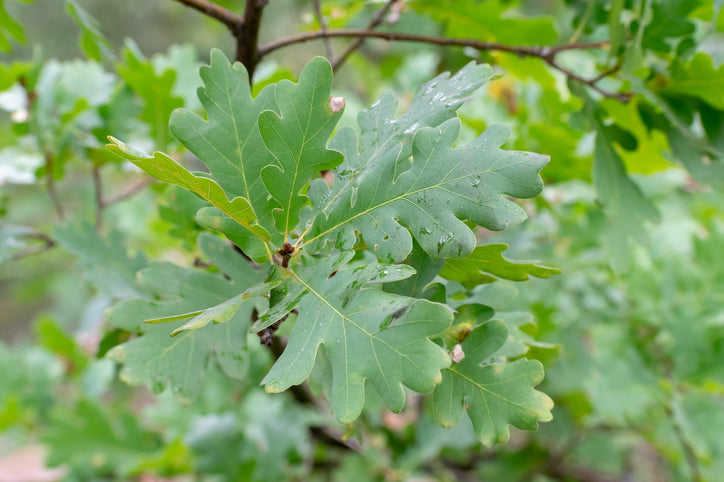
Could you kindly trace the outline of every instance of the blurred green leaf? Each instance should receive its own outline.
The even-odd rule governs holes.
[[[143,332],[142,336],[112,348],[107,356],[124,365],[120,377],[131,385],[144,384],[158,394],[169,386],[177,399],[188,402],[196,398],[201,390],[208,360],[213,356],[227,375],[237,378],[244,377],[246,361],[243,355],[248,325],[253,306],[250,302],[242,305],[229,322],[222,325],[212,325],[182,333],[172,338],[169,334],[183,322],[148,324],[143,321],[208,309],[233,297],[261,281],[263,274],[254,269],[237,253],[220,239],[206,233],[199,236],[199,242],[202,252],[227,273],[228,278],[199,269],[184,268],[168,263],[155,263],[138,273],[139,284],[146,292],[147,298],[123,301],[107,311],[107,318],[113,325],[134,332]]]
[[[540,17],[530,17],[522,15],[523,9],[513,9],[519,5],[519,1],[501,0],[487,0],[483,3],[476,0],[448,0],[435,2],[411,2],[410,6],[419,12],[428,14],[435,20],[445,25],[446,34],[451,37],[464,38],[473,38],[479,40],[515,44],[551,45],[559,38],[552,18]]]
[[[36,321],[35,328],[39,343],[63,359],[67,366],[67,371],[73,375],[77,375],[83,372],[88,363],[88,357],[74,339],[64,332],[56,322],[50,316],[42,316]]]
[[[148,454],[159,449],[160,445],[158,438],[142,427],[136,415],[127,411],[111,415],[108,409],[82,399],[74,408],[60,408],[53,414],[51,424],[43,434],[42,440],[50,449],[47,459],[48,465],[53,466],[63,464],[71,467],[77,477],[88,478],[110,472],[118,477],[127,477]]]
[[[114,60],[113,52],[111,51],[109,42],[101,32],[97,21],[79,4],[74,0],[65,0],[66,11],[80,29],[79,44],[80,49],[89,58],[97,61],[108,60]]]
[[[8,36],[23,44],[27,42],[22,25],[19,23],[9,15],[5,6],[5,0],[0,0],[0,50],[8,52],[13,48],[10,40]],[[27,3],[29,0],[21,0]]]
[[[666,95],[683,95],[700,99],[717,109],[724,110],[724,64],[715,69],[711,57],[703,52],[699,52],[687,63],[677,62],[673,64],[670,80],[666,81],[659,91]]]
[[[671,40],[695,33],[696,26],[689,15],[705,3],[705,0],[660,0],[653,2],[652,12],[653,16],[643,32],[643,47],[657,51],[667,53],[671,51]]]
[[[493,282],[500,278],[515,281],[523,281],[528,280],[530,276],[545,278],[562,272],[558,269],[527,263],[523,264],[511,262],[501,254],[509,248],[504,244],[490,244],[476,247],[471,254],[464,258],[450,258],[446,260],[445,264],[440,272],[440,276],[446,279],[457,281],[470,290],[479,284]]]
[[[134,42],[128,41],[122,52],[124,63],[117,65],[117,71],[131,90],[139,96],[143,102],[141,117],[149,126],[156,149],[163,150],[168,149],[171,139],[168,124],[168,120],[173,110],[183,106],[183,99],[174,93],[174,87],[176,80],[175,70],[167,69],[157,73],[152,62],[145,58]]]
[[[119,297],[133,296],[139,293],[139,289],[136,278],[136,272],[146,265],[146,260],[142,252],[137,252],[134,257],[128,254],[121,235],[119,231],[112,231],[106,240],[100,236],[93,226],[87,222],[75,225],[70,224],[66,226],[56,227],[52,235],[62,248],[78,257],[81,262],[88,267],[87,276],[96,285]]]

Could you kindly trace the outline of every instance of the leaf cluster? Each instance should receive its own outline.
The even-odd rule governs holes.
[[[528,198],[541,192],[539,172],[548,159],[538,154],[500,150],[509,133],[503,126],[493,126],[467,145],[456,145],[461,123],[455,113],[465,99],[493,75],[489,66],[470,64],[453,76],[446,73],[423,85],[405,113],[395,118],[396,101],[386,94],[359,116],[360,137],[350,128],[341,129],[329,140],[342,113],[340,99],[331,96],[332,71],[328,61],[317,57],[305,67],[297,83],[285,80],[267,86],[253,98],[245,70],[240,64],[231,64],[221,52],[212,52],[211,64],[200,70],[204,85],[197,91],[207,118],[185,110],[173,112],[170,131],[209,168],[209,173],[193,173],[165,153],[145,155],[112,137],[108,148],[156,178],[189,191],[211,204],[196,213],[199,224],[222,233],[261,266],[230,273],[228,262],[245,264],[242,257],[211,260],[230,277],[224,289],[206,273],[160,264],[140,273],[142,290],[169,298],[168,302],[132,300],[114,307],[108,317],[117,327],[145,332],[142,337],[114,348],[109,355],[125,364],[123,378],[130,383],[145,383],[158,392],[169,384],[182,399],[198,392],[199,370],[212,350],[228,372],[226,357],[239,360],[252,308],[260,312],[250,331],[275,330],[293,311],[297,314],[284,351],[262,382],[269,392],[283,391],[308,379],[321,349],[331,364],[330,406],[341,422],[353,422],[363,410],[366,384],[373,385],[391,411],[401,411],[406,401],[403,386],[422,393],[444,390],[454,393],[451,408],[467,405],[477,412],[490,402],[444,382],[447,373],[458,374],[441,338],[454,320],[444,297],[440,302],[384,290],[386,286],[418,275],[415,269],[403,263],[418,245],[420,255],[436,263],[450,258],[440,275],[455,280],[453,257],[502,278],[525,279],[559,272],[548,268],[514,264],[498,255],[481,264],[472,225],[498,230],[525,218],[524,211],[508,197]],[[541,365],[531,362],[514,365],[500,379],[527,377],[525,383],[491,389],[501,406],[492,417],[496,425],[479,429],[479,439],[488,444],[507,439],[507,423],[527,429],[550,417],[551,400],[532,389],[541,379]],[[478,387],[489,384],[486,373],[475,368],[494,354],[499,345],[471,357],[465,368]],[[199,237],[203,252],[211,256],[208,247],[214,237]],[[529,404],[531,412],[521,416],[513,406]],[[478,335],[464,346],[477,351]],[[179,325],[172,332],[167,325],[148,325],[166,321]],[[329,171],[331,182],[320,177],[320,171]],[[181,361],[195,371],[177,369]],[[498,335],[507,331],[504,324],[498,324]]]

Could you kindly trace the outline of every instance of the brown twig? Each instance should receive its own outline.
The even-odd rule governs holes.
[[[62,221],[65,217],[64,209],[56,188],[54,174],[54,157],[51,151],[46,149],[44,154],[45,156],[45,170],[48,192],[57,214],[58,219]]]
[[[616,73],[620,70],[621,66],[620,63],[616,63],[612,68],[606,70],[601,73],[596,77],[590,80],[594,83],[598,82],[603,79]]]
[[[515,54],[522,57],[531,56],[546,59],[562,51],[576,49],[580,50],[601,48],[609,45],[608,41],[584,43],[552,47],[546,46],[515,46],[494,42],[487,42],[470,39],[447,38],[396,32],[382,32],[365,29],[337,29],[323,31],[319,30],[295,34],[266,43],[259,46],[259,55],[264,56],[271,52],[290,45],[328,37],[353,38],[357,37],[368,38],[375,38],[390,41],[407,41],[432,44],[442,46],[470,47],[480,51],[501,51]]]
[[[598,76],[591,79],[585,79],[569,69],[562,67],[553,59],[547,60],[544,58],[551,67],[566,75],[570,79],[585,85],[591,88],[603,96],[608,98],[612,98],[624,103],[627,103],[633,94],[629,92],[623,92],[619,93],[606,91],[596,84],[604,77]]]
[[[106,208],[117,203],[125,200],[131,197],[145,189],[147,187],[151,185],[154,181],[152,178],[143,178],[142,180],[132,185],[127,189],[116,194],[104,200],[102,206]]]
[[[547,46],[516,46],[492,42],[487,42],[470,39],[464,39],[440,37],[394,32],[380,32],[367,29],[344,29],[340,30],[313,31],[293,35],[263,44],[259,46],[259,58],[281,48],[291,45],[328,37],[357,38],[375,38],[388,41],[404,41],[424,43],[442,46],[468,47],[481,51],[496,51],[510,53],[523,57],[535,57],[541,59],[570,79],[588,86],[603,96],[616,99],[622,102],[627,102],[632,95],[627,92],[621,93],[609,92],[601,88],[596,84],[603,78],[599,76],[592,79],[587,79],[564,67],[557,63],[555,58],[558,53],[569,50],[582,50],[602,48],[610,45],[608,41],[571,44],[551,47]]]
[[[175,0],[206,15],[219,21],[225,25],[231,30],[234,31],[242,25],[244,20],[242,16],[235,13],[213,2],[206,0]]]
[[[237,50],[236,53],[236,60],[240,62],[245,66],[248,73],[249,81],[251,83],[255,69],[261,57],[257,48],[259,32],[263,10],[269,0],[247,0],[243,21],[237,28],[232,31],[236,39]]]
[[[47,235],[40,232],[32,232],[21,235],[24,237],[36,239],[43,241],[43,244],[36,246],[29,247],[25,249],[17,251],[11,256],[11,260],[17,260],[36,254],[46,251],[56,246],[56,242]]]
[[[324,19],[321,8],[320,0],[313,0],[314,11],[321,29],[323,31],[327,31],[327,25]],[[333,65],[335,64],[334,53],[330,37],[323,38],[323,42],[327,53],[327,57]]]
[[[350,55],[362,45],[364,41],[364,37],[357,37],[340,56],[339,58],[331,62],[334,71],[336,72],[341,65],[345,62]],[[368,25],[366,29],[370,31],[375,29],[382,21],[384,17],[393,5],[400,0],[388,0],[384,6],[375,15]],[[325,40],[329,40],[328,36]],[[326,29],[322,30],[326,32]]]
[[[103,216],[103,212],[105,205],[103,198],[103,193],[102,180],[100,171],[100,167],[94,164],[92,168],[92,175],[95,198],[95,222],[96,230],[100,230],[102,226]]]
[[[268,0],[247,0],[244,15],[242,16],[215,3],[207,0],[175,0],[181,3],[219,21],[228,27],[236,40],[236,60],[242,63],[246,68],[251,82],[255,68],[260,59],[257,47],[262,14]]]

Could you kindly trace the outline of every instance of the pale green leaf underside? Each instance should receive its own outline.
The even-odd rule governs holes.
[[[436,387],[433,397],[433,408],[436,419],[445,427],[455,426],[460,420],[464,406],[472,422],[478,440],[488,446],[509,440],[509,423],[521,429],[534,430],[538,421],[548,421],[552,419],[553,403],[549,397],[533,388],[543,380],[543,369],[540,362],[522,359],[512,362],[480,365],[484,360],[494,354],[504,343],[507,336],[507,329],[502,322],[494,320],[485,323],[471,332],[461,346],[466,357],[459,363],[455,363],[443,372],[442,382]]]
[[[211,323],[219,324],[228,322],[236,313],[244,302],[254,298],[261,298],[268,294],[271,289],[280,283],[278,282],[264,283],[251,287],[244,292],[217,305],[200,312],[196,312],[193,319],[171,332],[170,336],[175,336],[187,330],[195,330],[203,327]],[[152,321],[157,322],[160,320],[146,320],[147,323]],[[184,315],[184,318],[189,317]]]
[[[110,358],[123,364],[120,376],[130,384],[144,384],[157,393],[170,386],[177,398],[184,401],[194,400],[202,388],[204,375],[209,358],[214,358],[228,375],[237,378],[244,376],[246,362],[242,359],[252,307],[251,303],[242,304],[228,322],[220,325],[208,325],[195,330],[186,331],[173,338],[169,336],[170,332],[182,325],[182,318],[177,316],[177,321],[159,324],[147,324],[143,320],[160,319],[182,313],[203,313],[211,307],[221,304],[262,281],[262,274],[251,268],[246,261],[221,240],[207,233],[198,237],[202,250],[215,264],[222,266],[230,279],[204,270],[180,267],[169,263],[155,263],[138,273],[139,285],[148,293],[149,298],[128,300],[118,303],[105,314],[111,324],[133,332],[143,332],[142,336],[115,347],[107,354]]]
[[[505,258],[502,254],[509,247],[504,244],[491,244],[477,247],[470,256],[463,258],[455,258],[447,259],[439,275],[446,279],[460,282],[467,288],[472,288],[479,284],[493,282],[500,278],[515,281],[526,281],[531,276],[542,278],[547,278],[551,275],[560,274],[561,270],[529,263],[515,263]]]
[[[151,156],[139,152],[117,139],[109,136],[111,143],[106,147],[118,155],[127,159],[150,175],[162,181],[179,186],[197,195],[225,213],[235,221],[248,229],[261,239],[268,240],[270,236],[263,227],[255,224],[256,216],[249,203],[246,199],[239,197],[229,200],[223,190],[214,180],[204,177],[194,175],[168,156],[160,152],[156,152]]]
[[[196,214],[195,219],[198,224],[204,228],[222,233],[232,242],[241,248],[245,254],[258,263],[263,263],[268,260],[268,255],[267,246],[263,240],[228,216],[222,211],[216,208],[210,206],[199,209]],[[272,226],[271,238],[278,236],[276,229]]]
[[[382,292],[377,284],[385,280],[396,281],[412,274],[412,270],[387,265],[345,266],[350,255],[335,258],[306,259],[291,266],[282,285],[294,302],[288,306],[286,298],[277,303],[286,307],[298,303],[299,313],[284,352],[262,382],[270,392],[277,392],[304,381],[311,372],[319,346],[323,345],[332,365],[332,385],[331,406],[340,421],[349,422],[357,418],[364,404],[365,379],[371,381],[391,410],[398,411],[403,408],[405,399],[402,384],[418,392],[430,392],[440,380],[440,370],[450,364],[449,356],[427,338],[445,330],[453,317],[447,307],[424,300],[417,300]],[[336,270],[336,274],[330,279],[329,274]]]

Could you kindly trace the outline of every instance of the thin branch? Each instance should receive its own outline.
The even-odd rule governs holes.
[[[249,81],[251,84],[255,68],[259,61],[261,56],[257,47],[262,14],[268,0],[247,0],[242,24],[236,29],[232,31],[236,39],[237,49],[236,56],[236,60],[240,62],[245,66],[248,73]]]
[[[244,20],[242,16],[235,13],[213,2],[206,0],[175,0],[208,16],[221,22],[234,32],[237,29],[242,25]]]
[[[92,168],[92,175],[95,198],[95,222],[96,230],[100,230],[102,226],[103,216],[103,212],[105,205],[103,198],[103,193],[102,180],[100,172],[100,167],[94,164]]]
[[[106,208],[117,203],[125,200],[144,190],[147,186],[148,187],[155,181],[151,178],[143,178],[142,180],[132,185],[127,189],[116,194],[104,200],[102,206]]]
[[[323,31],[327,31],[327,25],[324,19],[321,8],[320,0],[313,0],[314,11],[321,29]],[[327,55],[328,58],[333,65],[337,62],[334,59],[334,53],[330,38],[326,36],[323,40]]]
[[[603,48],[609,45],[608,41],[571,44],[552,47],[546,46],[516,46],[492,42],[487,42],[470,39],[463,39],[440,37],[394,32],[379,32],[366,29],[346,29],[342,30],[320,30],[296,34],[263,44],[259,48],[259,58],[281,48],[291,45],[329,37],[336,37],[375,38],[388,41],[404,41],[424,43],[442,46],[468,47],[481,51],[495,51],[511,53],[523,57],[533,57],[540,58],[554,68],[573,80],[588,86],[603,96],[625,102],[629,101],[632,94],[627,92],[621,93],[608,92],[597,85],[602,77],[598,76],[592,79],[587,79],[560,65],[555,60],[556,55],[561,52],[569,50],[582,50]]]
[[[580,76],[568,69],[561,66],[552,59],[546,62],[553,68],[559,71],[565,75],[570,79],[586,85],[605,97],[615,99],[626,104],[630,99],[633,93],[627,92],[618,93],[606,91],[597,85],[597,82],[601,80],[604,77],[598,76],[592,79],[587,79]]]
[[[56,242],[47,235],[40,232],[32,232],[30,233],[23,234],[24,237],[41,240],[43,244],[26,248],[21,250],[19,250],[12,254],[11,260],[17,260],[36,254],[49,250],[56,246]]]
[[[287,46],[328,37],[353,38],[357,37],[368,38],[375,38],[390,41],[406,41],[424,43],[445,46],[470,47],[480,51],[500,51],[512,53],[522,57],[531,56],[545,59],[565,50],[580,49],[593,49],[605,47],[610,43],[606,41],[586,43],[571,45],[563,45],[555,47],[541,46],[514,46],[493,42],[487,42],[470,39],[463,39],[440,37],[394,32],[382,32],[365,29],[340,29],[342,30],[313,31],[296,34],[263,44],[259,46],[259,53],[260,57]]]
[[[682,426],[674,412],[674,401],[672,400],[665,405],[665,410],[670,421],[676,437],[680,444],[684,453],[687,464],[689,466],[690,480],[694,482],[699,482],[703,481],[697,456],[693,447],[687,437]],[[674,392],[673,396],[677,398],[678,392]]]
[[[351,44],[342,54],[339,58],[332,62],[333,71],[337,71],[340,66],[345,62],[350,55],[362,45],[364,41],[364,37],[357,37]],[[400,0],[388,0],[386,4],[375,15],[367,26],[366,30],[374,30],[382,21],[384,17],[393,5]],[[324,32],[327,29],[323,29]]]
[[[65,217],[64,209],[56,189],[54,174],[54,158],[53,153],[46,149],[45,152],[45,166],[47,185],[48,192],[55,208],[58,219],[62,221]]]
[[[603,79],[616,73],[620,70],[621,66],[620,63],[616,63],[613,67],[600,73],[597,77],[591,79],[591,82],[596,83]]]
[[[540,48],[545,49],[549,48],[554,54],[564,51],[569,50],[581,50],[598,49],[607,47],[610,45],[610,41],[599,41],[595,42],[586,42],[567,44],[554,47],[537,47]]]

